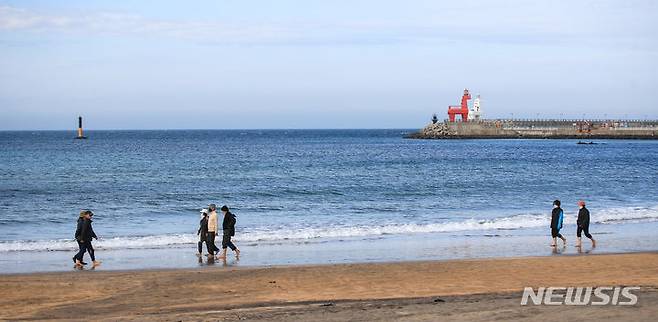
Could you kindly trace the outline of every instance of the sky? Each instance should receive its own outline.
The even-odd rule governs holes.
[[[658,106],[651,97],[658,91],[658,1],[513,0],[507,1],[337,0],[215,1],[66,1],[0,1],[0,130],[51,130],[76,128],[78,114],[83,116],[88,129],[420,128],[429,122],[433,112],[445,119],[448,105],[458,104],[464,87],[481,96],[484,118],[658,118]]]

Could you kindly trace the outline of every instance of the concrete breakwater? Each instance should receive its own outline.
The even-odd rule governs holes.
[[[594,139],[658,139],[658,120],[510,120],[499,119],[495,120],[482,120],[471,122],[441,122],[431,123],[419,131],[406,136],[407,138],[424,139],[505,139],[581,139],[585,140]]]

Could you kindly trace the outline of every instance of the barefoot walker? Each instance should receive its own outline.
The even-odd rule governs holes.
[[[81,267],[86,264],[83,261],[84,252],[88,252],[90,256],[94,266],[98,266],[101,263],[95,259],[95,252],[91,242],[92,238],[97,240],[98,239],[92,227],[92,218],[94,214],[89,210],[82,210],[78,219],[76,232],[75,233],[75,238],[79,247],[79,251],[73,258],[76,266]]]
[[[551,219],[551,230],[552,242],[551,246],[553,247],[557,246],[557,238],[558,236],[563,242],[566,246],[566,240],[559,232],[562,227],[563,223],[563,211],[560,207],[561,203],[560,200],[555,200],[553,203],[553,207]]]
[[[239,256],[240,252],[231,240],[231,237],[235,235],[235,231],[236,217],[230,212],[228,207],[225,204],[221,209],[224,216],[222,227],[223,229],[222,248],[222,252],[219,258],[226,258],[227,248],[228,247],[236,253],[236,256]]]
[[[596,247],[596,242],[593,238],[589,231],[590,215],[589,210],[585,207],[585,203],[582,199],[578,203],[580,209],[579,209],[577,221],[577,240],[576,247],[581,247],[581,233],[584,232],[585,236],[590,239],[592,243],[592,247]]]
[[[210,258],[214,258],[215,254],[219,251],[215,244],[215,240],[218,228],[218,222],[217,220],[216,205],[211,203],[208,207],[207,235],[206,246],[207,244],[208,256]]]
[[[200,212],[202,216],[197,233],[199,237],[198,246],[198,256],[201,256],[202,254],[203,247],[203,243],[207,241],[208,229],[208,210],[203,208]]]

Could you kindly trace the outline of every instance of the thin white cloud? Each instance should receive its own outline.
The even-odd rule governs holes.
[[[174,38],[210,44],[333,44],[348,43],[353,44],[419,42],[444,42],[467,41],[509,43],[590,45],[601,44],[608,46],[631,43],[654,43],[655,37],[639,28],[625,30],[614,27],[626,25],[625,19],[620,20],[618,15],[610,15],[616,24],[604,29],[603,24],[578,17],[574,8],[567,10],[559,6],[521,5],[517,3],[514,10],[505,7],[463,8],[451,8],[431,13],[416,20],[379,20],[373,16],[370,20],[356,21],[345,21],[336,17],[328,22],[289,21],[281,22],[237,22],[154,19],[131,13],[105,12],[66,14],[43,13],[9,6],[0,6],[0,32],[28,32],[53,34],[62,33],[78,36],[121,35],[141,37],[157,37]]]
[[[23,9],[5,6],[0,8],[0,31],[11,32],[35,32],[64,33],[83,35],[121,35],[178,37],[195,40],[209,40],[233,42],[256,41],[254,42],[267,41],[286,40],[296,36],[289,29],[278,26],[270,25],[245,25],[227,24],[219,22],[181,21],[149,19],[135,14],[104,12],[75,15],[58,15],[37,13]]]

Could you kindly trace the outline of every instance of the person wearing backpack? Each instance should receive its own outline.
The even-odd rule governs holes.
[[[561,203],[560,200],[555,200],[553,203],[553,207],[551,219],[551,230],[552,242],[551,247],[557,247],[557,238],[559,237],[563,242],[566,247],[566,239],[559,232],[562,227],[563,223],[563,215],[564,217],[563,211],[560,207]]]
[[[585,206],[585,202],[582,200],[578,201],[579,210],[577,220],[577,240],[576,247],[581,247],[581,233],[584,232],[585,236],[591,240],[593,249],[596,245],[596,242],[592,236],[589,232],[590,216],[589,210]]]
[[[235,235],[235,229],[236,219],[235,215],[230,212],[228,207],[225,205],[220,208],[224,216],[222,227],[223,229],[222,248],[222,252],[218,258],[225,259],[227,254],[227,247],[236,253],[236,257],[239,257],[240,251],[231,240],[231,237]]]

